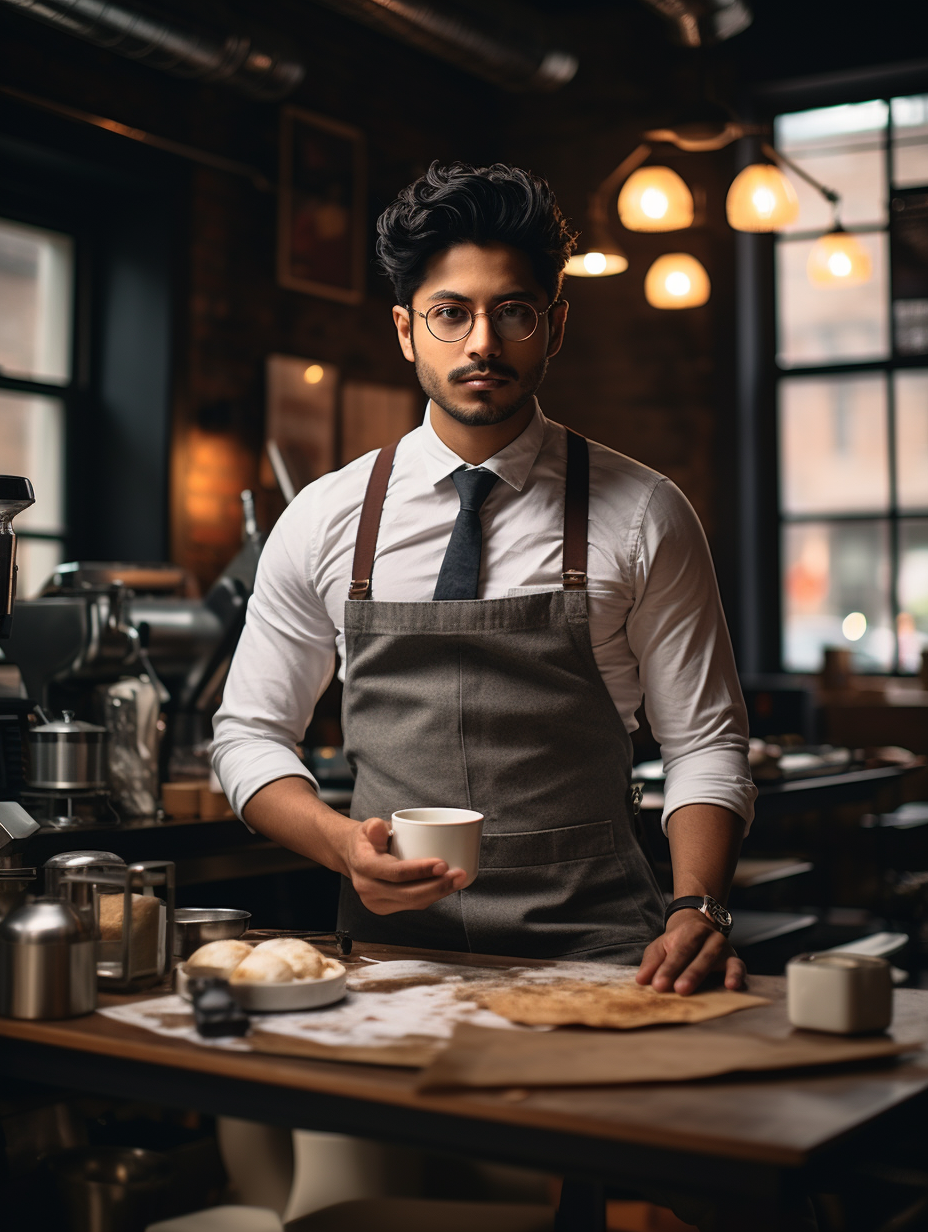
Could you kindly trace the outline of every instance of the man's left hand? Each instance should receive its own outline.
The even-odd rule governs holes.
[[[746,969],[727,939],[697,910],[687,908],[675,911],[666,924],[664,933],[653,941],[646,950],[636,978],[637,984],[650,984],[658,992],[674,991],[682,996],[695,991],[711,972],[724,972],[724,984],[727,989],[738,990],[745,986]]]

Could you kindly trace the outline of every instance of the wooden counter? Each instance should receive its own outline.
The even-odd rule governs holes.
[[[613,1087],[418,1094],[414,1070],[228,1052],[169,1039],[95,1015],[81,1019],[36,1023],[0,1019],[0,1073],[73,1089],[297,1127],[342,1132],[528,1166],[622,1186],[669,1184],[690,1194],[739,1196],[768,1208],[801,1184],[828,1186],[828,1177],[892,1146],[893,1134],[904,1134],[908,1116],[922,1119],[928,1109],[928,1061],[912,1056],[879,1065],[686,1083]],[[727,1031],[788,1033],[782,977],[757,977],[751,989],[773,998],[773,1005],[702,1025]],[[897,989],[894,1034],[898,1040],[928,1041],[928,992]],[[497,966],[509,965],[505,959],[356,945],[353,957],[419,958]]]

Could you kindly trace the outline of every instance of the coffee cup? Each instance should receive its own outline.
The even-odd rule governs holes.
[[[466,872],[467,878],[462,888],[469,886],[476,878],[479,868],[479,858],[484,819],[483,813],[457,808],[432,807],[404,809],[393,813],[391,818],[390,853],[403,860],[426,859],[440,859],[446,862],[449,868],[460,868]]]

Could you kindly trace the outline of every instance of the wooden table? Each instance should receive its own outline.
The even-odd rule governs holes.
[[[341,1132],[541,1169],[632,1190],[668,1185],[695,1196],[749,1200],[769,1212],[804,1186],[827,1186],[836,1169],[851,1168],[928,1109],[928,1055],[868,1067],[686,1083],[615,1087],[417,1094],[414,1070],[237,1053],[197,1047],[94,1015],[60,1022],[24,1022],[0,1018],[0,1074],[107,1096],[128,1098],[299,1128]],[[788,1032],[782,977],[755,977],[751,990],[773,997],[774,1004],[703,1025],[707,1030]],[[899,1040],[928,1040],[928,992],[897,989],[894,1033]],[[356,944],[354,957],[423,959],[505,967],[509,960]]]

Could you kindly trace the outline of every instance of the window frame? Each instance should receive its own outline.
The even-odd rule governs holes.
[[[891,583],[890,610],[893,627],[897,629],[900,523],[928,515],[928,509],[899,511],[896,487],[896,405],[893,372],[907,370],[928,370],[928,356],[897,355],[891,253],[888,271],[889,354],[884,359],[782,367],[777,362],[776,238],[772,235],[739,232],[736,237],[737,281],[736,318],[740,485],[738,489],[740,602],[733,632],[743,675],[782,673],[798,677],[809,673],[783,667],[781,535],[786,524],[852,522],[889,522]],[[781,380],[864,374],[882,372],[886,383],[889,480],[889,511],[821,514],[784,515],[780,505],[778,418],[779,388]],[[928,61],[891,68],[881,68],[773,84],[758,89],[742,106],[746,118],[772,125],[776,115],[816,108],[928,93]],[[759,139],[747,138],[738,143],[735,171],[759,159]],[[893,192],[891,108],[885,132],[886,188],[890,198]],[[890,232],[889,216],[884,227],[873,224],[847,227],[853,233]],[[787,232],[789,240],[807,239],[821,231]],[[899,675],[899,648],[896,636],[892,674]]]

